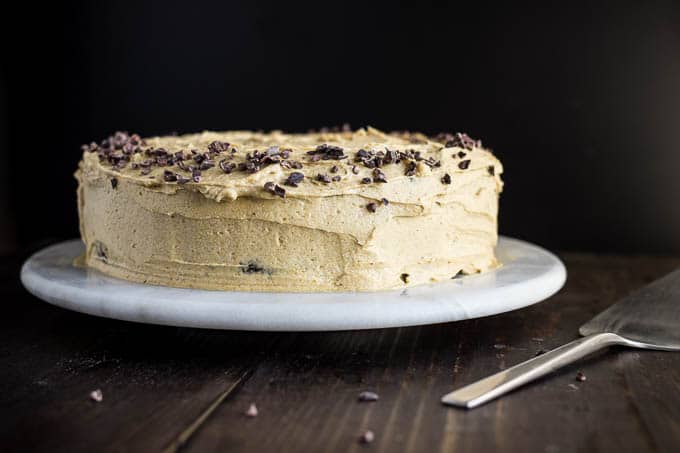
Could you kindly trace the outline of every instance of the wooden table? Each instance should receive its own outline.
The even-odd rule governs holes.
[[[438,399],[446,392],[576,338],[579,325],[632,290],[680,266],[680,259],[562,254],[570,274],[565,288],[551,299],[530,308],[482,319],[433,326],[350,332],[280,334],[213,331],[145,325],[96,318],[55,308],[27,294],[18,281],[19,259],[1,261],[2,316],[0,323],[0,451],[198,451],[412,451],[416,452],[457,451],[571,452],[576,451],[680,451],[680,354],[623,349],[605,351],[471,412],[442,406]],[[357,395],[366,389],[379,393],[378,402],[358,402]],[[369,445],[357,441],[364,430],[372,430],[376,439]],[[252,419],[243,414],[253,402],[260,414]],[[89,393],[101,388],[104,401],[91,401]],[[581,382],[574,378],[581,370],[588,380]]]

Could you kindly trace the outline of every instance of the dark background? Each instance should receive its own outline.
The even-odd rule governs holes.
[[[275,1],[213,4],[141,1],[108,3],[82,1],[63,6],[24,5],[19,14],[2,14],[2,65],[0,87],[0,251],[27,250],[55,240],[78,236],[73,173],[80,155],[79,145],[120,129],[147,135],[215,129],[280,129],[299,131],[347,122],[355,127],[370,125],[387,130],[464,131],[491,147],[504,163],[506,187],[501,200],[500,232],[557,249],[613,252],[680,253],[680,3],[623,1],[529,5],[414,3],[409,6],[317,2],[303,7]]]

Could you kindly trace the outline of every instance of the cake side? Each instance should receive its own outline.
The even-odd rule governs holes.
[[[484,271],[496,267],[497,213],[502,167],[495,157],[472,141],[450,140],[445,143],[412,137],[396,137],[371,129],[352,133],[291,135],[278,133],[258,134],[245,132],[209,133],[147,139],[143,151],[132,153],[124,166],[97,150],[86,150],[77,173],[81,234],[87,247],[86,264],[113,276],[146,283],[195,288],[260,291],[344,291],[389,289],[447,279],[458,274]],[[279,153],[279,159],[253,171],[242,165],[252,163],[255,150],[264,148],[271,154]],[[149,164],[144,161],[182,151],[182,160]],[[216,142],[223,144],[221,152],[193,159]],[[201,163],[216,163],[204,166],[197,178],[193,178]],[[302,180],[290,180],[293,173],[302,174]]]

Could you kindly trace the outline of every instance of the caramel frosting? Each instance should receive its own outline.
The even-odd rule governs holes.
[[[234,131],[145,138],[119,133],[98,144],[85,145],[77,173],[81,238],[86,243],[85,264],[107,274],[137,282],[193,288],[254,291],[352,291],[389,289],[437,281],[497,267],[494,250],[497,239],[498,196],[502,189],[500,162],[478,142],[462,134],[430,138],[420,134],[387,134],[369,127],[360,130],[298,134]]]

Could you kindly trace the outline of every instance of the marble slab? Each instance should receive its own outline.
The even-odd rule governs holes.
[[[516,239],[500,237],[497,252],[503,266],[494,271],[479,275],[467,276],[443,282],[393,291],[328,293],[278,293],[195,290],[133,283],[110,277],[94,270],[74,267],[72,262],[85,248],[79,239],[63,242],[43,249],[28,259],[22,267],[21,279],[27,290],[42,300],[63,308],[102,317],[145,323],[202,328],[265,331],[322,331],[381,328],[449,322],[486,316],[518,309],[544,300],[559,290],[566,280],[566,268],[555,255],[535,245]]]

